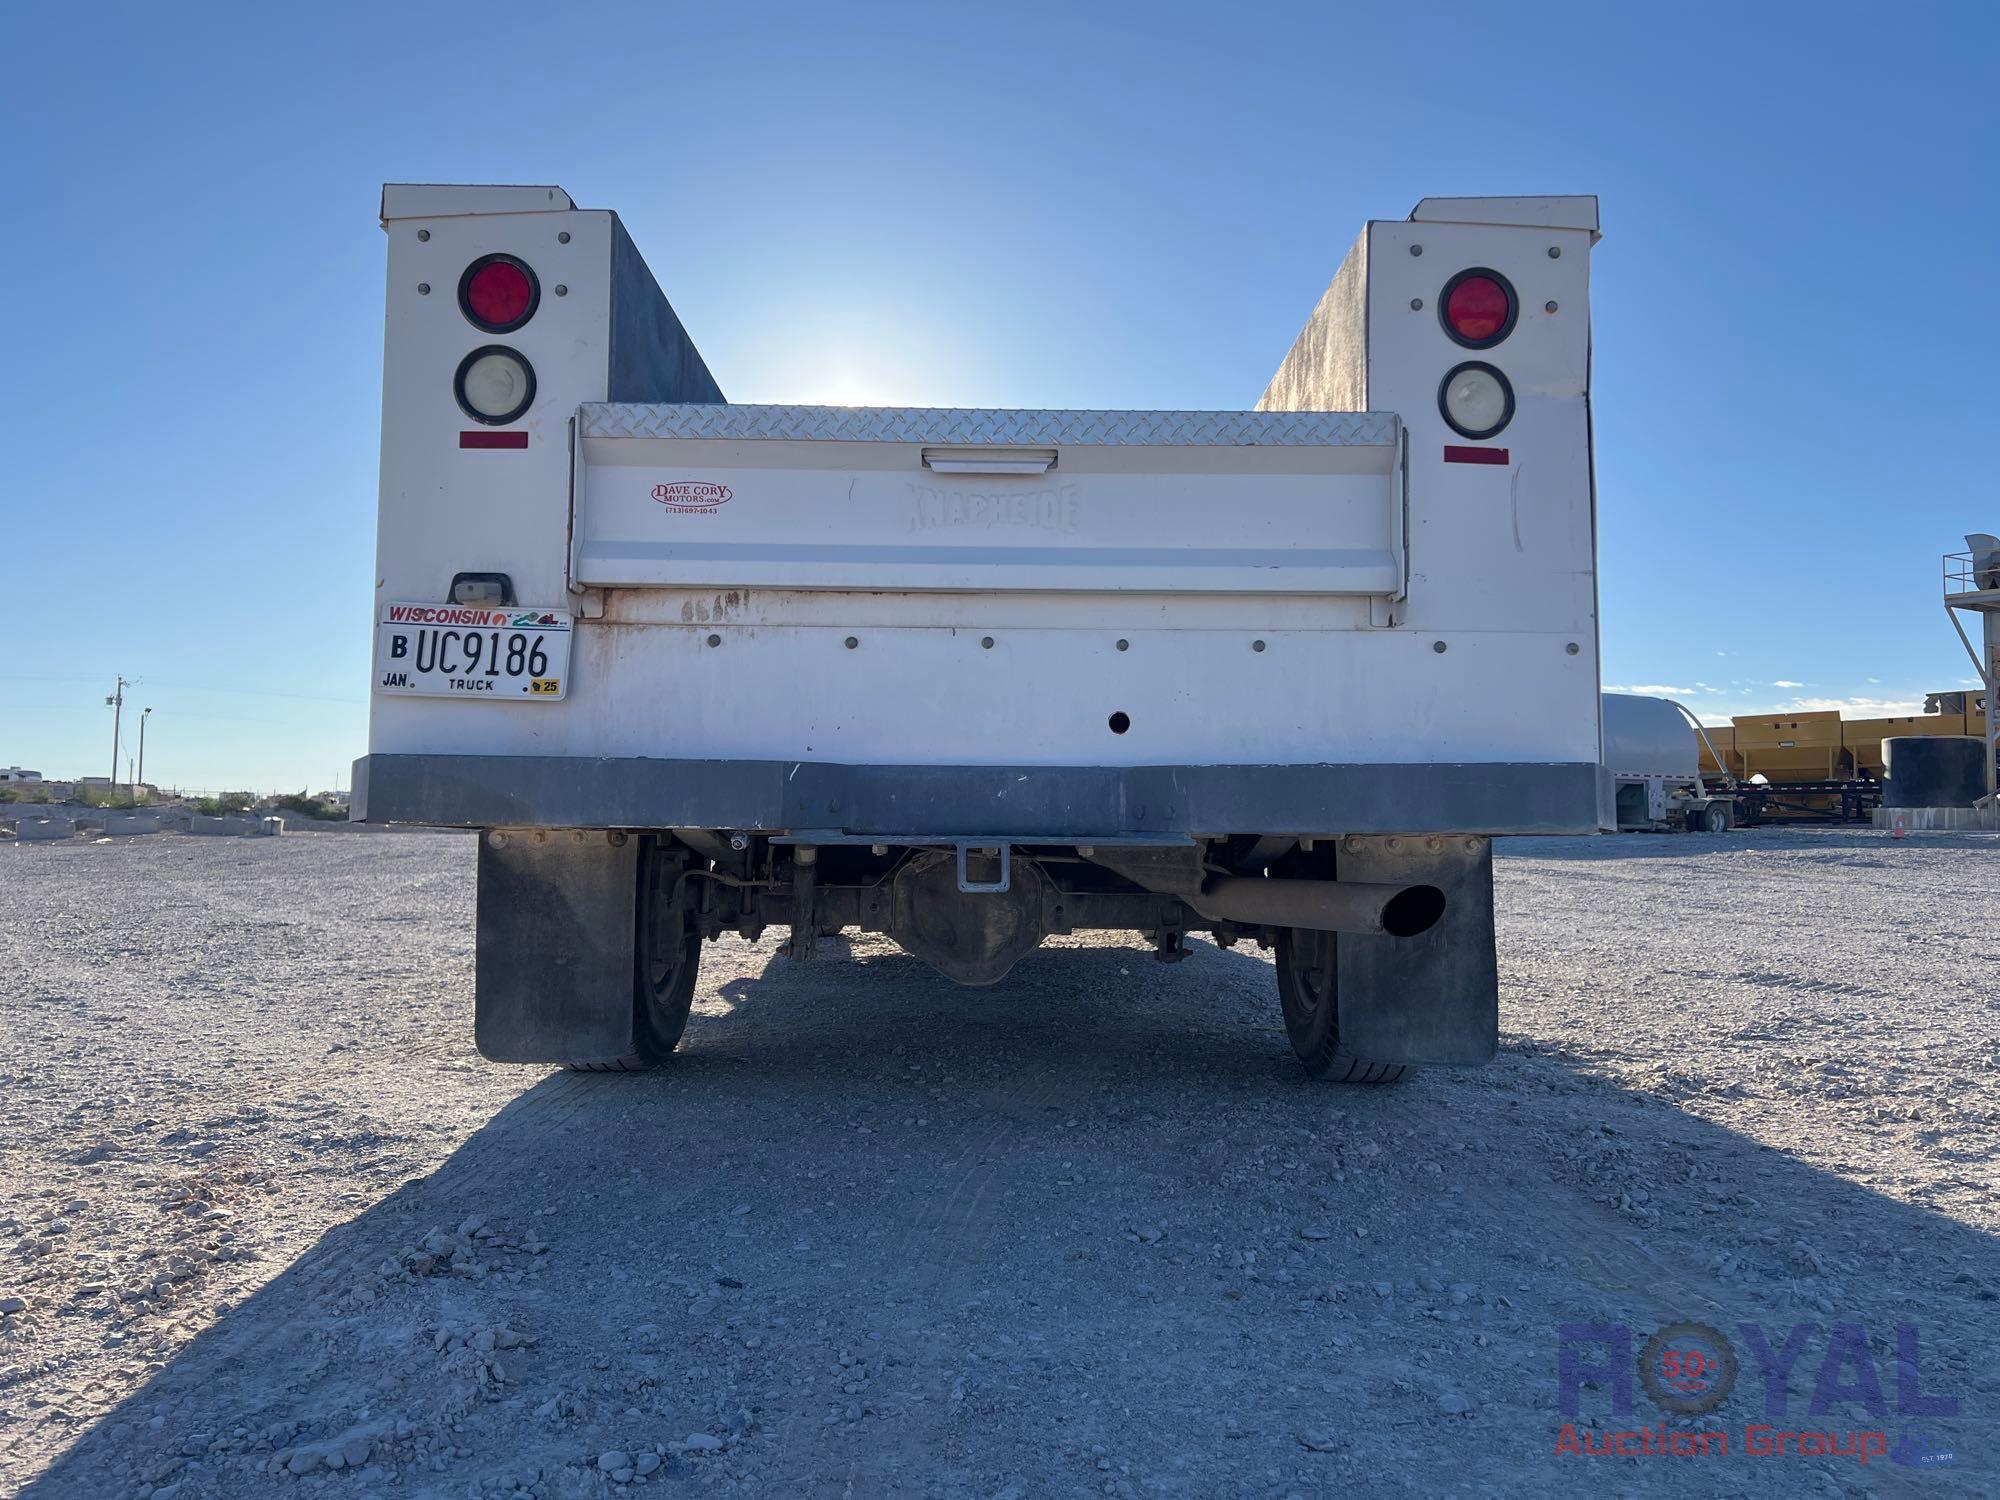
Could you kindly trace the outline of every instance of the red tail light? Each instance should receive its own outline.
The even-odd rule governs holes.
[[[509,333],[521,327],[534,315],[539,303],[540,288],[534,272],[526,263],[510,255],[492,254],[474,261],[464,271],[459,286],[459,301],[465,317],[476,327],[488,333]]]
[[[1506,338],[1515,324],[1518,306],[1513,286],[1497,272],[1481,267],[1458,272],[1445,286],[1439,300],[1440,320],[1447,334],[1459,345],[1473,349],[1491,348]]]

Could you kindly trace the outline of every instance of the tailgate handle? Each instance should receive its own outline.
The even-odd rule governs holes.
[[[1011,447],[927,447],[922,450],[922,461],[925,468],[939,474],[1043,475],[1057,463],[1056,449],[1034,449]]]

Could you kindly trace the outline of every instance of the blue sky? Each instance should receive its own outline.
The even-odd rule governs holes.
[[[1253,402],[1364,218],[1401,216],[1424,194],[1598,192],[1606,231],[1593,264],[1605,682],[1676,687],[1708,715],[1814,701],[1907,703],[1970,674],[1940,609],[1937,558],[1968,529],[2000,529],[1989,333],[1995,286],[1995,19],[1987,8],[1101,4],[1085,7],[611,5],[582,8],[480,6],[31,8],[12,13],[0,121],[11,203],[0,268],[13,303],[1,387],[0,539],[12,622],[0,682],[0,760],[69,776],[108,769],[112,678],[141,679],[128,702],[153,706],[148,779],[198,788],[327,786],[364,749],[384,245],[373,215],[383,180],[559,182],[586,206],[617,208],[733,399],[1229,408]]]

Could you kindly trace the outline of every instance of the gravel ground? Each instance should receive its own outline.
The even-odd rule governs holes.
[[[1846,832],[1510,842],[1499,865],[1503,1051],[1494,1066],[1361,1091],[1304,1082],[1281,1034],[1269,957],[1200,945],[1174,968],[1112,941],[1065,941],[990,991],[961,991],[875,940],[803,967],[736,940],[710,948],[688,1040],[671,1070],[627,1078],[486,1065],[470,1049],[473,844],[461,835],[183,839],[0,849],[0,1484],[0,1492],[59,1497],[611,1496],[649,1485],[681,1493],[999,1498],[1098,1495],[1989,1493],[2000,1487],[1998,1240],[2000,841]],[[1623,1322],[1636,1340],[1682,1319],[1729,1331],[1743,1371],[1723,1408],[1675,1427],[1727,1433],[1727,1457],[1559,1454],[1559,1325]],[[1740,1450],[1755,1421],[1792,1431],[1884,1430],[1905,1459],[1950,1452],[1949,1465]],[[1804,1340],[1774,1418],[1742,1322]],[[1664,1420],[1643,1394],[1621,1415],[1613,1381],[1583,1389],[1577,1431],[1637,1430]],[[1960,1409],[1911,1423],[1898,1375]],[[1814,1416],[1807,1405],[1825,1378],[1857,1394]],[[1899,1322],[1921,1340],[1914,1373],[1894,1362]],[[1868,1343],[1825,1358],[1854,1323]],[[1887,1414],[1865,1409],[1878,1370]]]

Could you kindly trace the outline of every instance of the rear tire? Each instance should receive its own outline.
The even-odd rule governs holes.
[[[1405,1064],[1373,1062],[1344,1051],[1339,1042],[1335,934],[1288,928],[1279,930],[1276,949],[1277,980],[1285,1026],[1294,1050],[1308,1074],[1317,1079],[1355,1084],[1387,1084],[1399,1080],[1407,1070]]]
[[[1731,823],[1727,808],[1719,802],[1711,802],[1703,812],[1703,826],[1705,831],[1712,834],[1720,834],[1728,831]]]
[[[686,1028],[699,969],[701,939],[691,920],[692,904],[683,875],[690,867],[688,852],[649,837],[641,849],[638,874],[637,932],[633,986],[635,1050],[611,1062],[570,1063],[573,1070],[600,1072],[636,1072],[662,1066],[674,1052]]]

